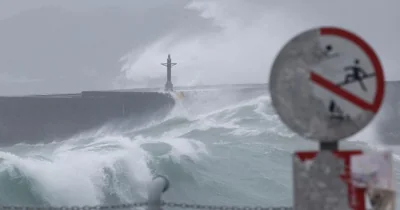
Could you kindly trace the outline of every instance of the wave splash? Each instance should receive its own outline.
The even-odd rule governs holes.
[[[238,117],[257,106],[253,115],[263,116],[264,102],[267,96],[263,96],[237,104],[231,102],[238,102],[234,96],[225,94],[226,100],[216,105],[209,93],[202,96],[210,98],[202,104],[198,105],[200,94],[196,94],[197,100],[188,100],[184,103],[178,102],[174,111],[164,120],[121,132],[109,132],[105,129],[89,134],[81,135],[63,142],[44,145],[17,145],[9,150],[0,152],[0,182],[3,186],[0,190],[0,203],[4,204],[25,205],[93,205],[117,203],[140,201],[146,198],[147,186],[155,174],[163,174],[169,177],[174,184],[174,190],[179,190],[179,184],[187,184],[196,185],[197,181],[193,174],[212,160],[208,144],[195,136],[206,135],[210,132],[226,131],[224,135],[258,135],[260,131],[241,128],[237,123],[247,119]],[[247,120],[251,119],[250,115]]]

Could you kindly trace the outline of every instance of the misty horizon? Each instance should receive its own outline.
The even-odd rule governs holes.
[[[384,67],[386,80],[400,80],[396,51],[400,44],[393,42],[400,33],[400,28],[396,22],[400,17],[394,9],[398,3],[390,0],[385,5],[367,1],[361,5],[357,5],[357,1],[344,5],[344,1],[333,3],[274,3],[257,0],[247,1],[234,0],[230,1],[187,1],[173,2],[162,0],[147,3],[118,0],[112,2],[87,0],[79,1],[56,1],[42,0],[33,2],[4,0],[0,9],[0,70],[0,95],[62,93],[79,92],[86,90],[98,90],[152,86],[163,86],[165,82],[165,68],[159,64],[165,62],[167,55],[171,54],[173,62],[179,63],[173,69],[173,82],[175,86],[260,83],[267,83],[271,63],[282,46],[294,35],[315,26],[328,25],[343,27],[360,35],[375,49]],[[354,18],[351,7],[356,5],[367,11],[375,9],[375,14],[362,14]],[[365,21],[367,17],[375,19],[376,23]],[[332,8],[328,11],[316,9],[326,7]],[[335,11],[341,10],[340,17]],[[313,8],[313,13],[307,12]]]

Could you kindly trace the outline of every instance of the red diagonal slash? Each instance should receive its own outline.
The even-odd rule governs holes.
[[[377,90],[372,104],[367,102],[355,95],[346,90],[341,88],[319,75],[313,72],[310,75],[310,80],[324,88],[340,96],[344,99],[350,102],[363,109],[371,111],[374,113],[378,112],[379,109],[383,100],[384,90],[384,78],[383,69],[381,64],[376,54],[372,48],[366,42],[356,35],[342,29],[331,27],[325,27],[320,29],[320,36],[332,36],[341,37],[348,40],[352,42],[362,49],[362,51],[366,54],[373,65],[373,68],[375,72],[377,85],[376,86]]]
[[[310,79],[316,84],[340,96],[344,99],[358,106],[363,109],[372,111],[373,112],[377,112],[375,111],[374,110],[374,105],[367,102],[355,95],[340,87],[326,79],[319,75],[311,71],[310,75]]]

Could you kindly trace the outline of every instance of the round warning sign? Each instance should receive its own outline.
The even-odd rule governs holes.
[[[373,118],[380,108],[384,94],[384,76],[382,66],[374,50],[363,40],[353,33],[343,29],[332,27],[310,29],[298,35],[289,41],[281,50],[273,64],[269,80],[269,86],[273,106],[283,122],[290,128],[301,136],[314,140],[325,142],[339,141],[356,133],[365,127]]]

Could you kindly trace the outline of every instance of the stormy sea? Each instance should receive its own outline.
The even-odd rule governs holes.
[[[113,204],[139,202],[146,200],[147,186],[156,174],[166,175],[170,182],[170,189],[164,194],[163,199],[170,202],[224,205],[277,206],[292,206],[292,153],[297,150],[318,149],[318,144],[303,139],[292,132],[281,122],[272,107],[267,88],[247,92],[232,90],[229,94],[216,91],[190,93],[185,100],[177,100],[174,109],[163,120],[153,121],[118,132],[110,130],[105,127],[58,142],[38,145],[16,145],[0,149],[0,203],[4,205],[40,205],[73,206]],[[389,83],[383,108],[371,124],[361,132],[341,144],[341,148],[360,148],[366,150],[373,150],[388,148],[394,151],[395,168],[396,177],[400,178],[399,169],[400,151],[396,145],[400,132],[398,128],[400,96],[396,98],[396,83]]]

